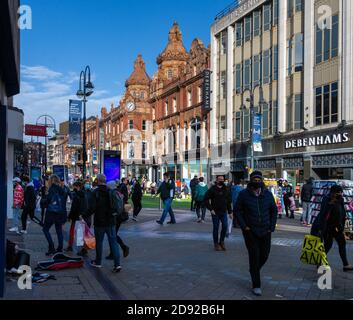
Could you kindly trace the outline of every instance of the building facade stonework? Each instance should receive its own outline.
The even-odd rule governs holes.
[[[211,119],[211,154],[213,171],[217,172],[217,168],[222,168],[225,173],[237,178],[243,178],[247,175],[244,166],[251,166],[251,143],[252,114],[249,101],[250,93],[254,93],[254,113],[262,114],[262,142],[263,152],[254,152],[255,169],[262,169],[268,177],[284,177],[290,179],[293,184],[301,183],[310,176],[323,179],[334,178],[353,179],[353,168],[348,155],[352,153],[353,139],[352,93],[353,69],[352,61],[353,49],[352,33],[353,9],[351,1],[339,0],[264,0],[259,1],[245,0],[217,17],[211,29],[211,68],[212,72]],[[335,158],[335,166],[327,161],[317,161],[329,154]]]

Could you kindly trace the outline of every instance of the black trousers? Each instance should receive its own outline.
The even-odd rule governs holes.
[[[328,231],[324,236],[324,243],[326,254],[328,254],[331,249],[333,245],[333,239],[335,239],[338,245],[339,249],[339,253],[342,260],[344,266],[348,266],[349,265],[347,257],[346,248],[346,241],[345,236],[343,232],[332,231]]]
[[[258,237],[250,231],[248,232],[243,232],[244,237],[246,246],[249,254],[249,260],[251,279],[252,277],[253,288],[261,288],[261,281],[260,272],[262,268],[268,260],[271,248],[271,233],[269,233],[263,237]]]
[[[35,212],[35,208],[24,207],[21,218],[22,224],[22,230],[27,230],[27,223],[28,215],[32,221],[34,218]]]
[[[142,208],[142,206],[141,199],[134,199],[132,200],[133,202],[133,208],[134,206],[133,212],[133,216],[136,217],[137,217],[140,212],[141,212]]]

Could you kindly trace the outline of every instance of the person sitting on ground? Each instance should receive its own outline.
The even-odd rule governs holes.
[[[349,264],[347,257],[346,246],[346,241],[344,231],[347,217],[344,205],[343,193],[343,189],[340,185],[335,185],[331,188],[329,196],[325,196],[322,202],[320,212],[312,226],[311,235],[319,237],[323,240],[326,254],[328,254],[332,247],[334,238],[339,246],[339,253],[343,263],[343,271],[346,272],[353,271],[353,266]]]

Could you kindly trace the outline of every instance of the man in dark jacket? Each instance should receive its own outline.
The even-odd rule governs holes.
[[[344,233],[346,220],[347,217],[344,205],[342,186],[334,185],[331,189],[329,197],[324,197],[321,205],[321,209],[319,214],[312,225],[311,235],[319,237],[323,240],[325,248],[326,254],[328,254],[333,244],[333,239],[335,239],[339,248],[339,253],[344,266],[343,270],[344,272],[353,271],[353,266],[349,265],[346,250],[346,241]]]
[[[128,204],[129,196],[127,185],[128,184],[128,180],[126,178],[122,178],[121,183],[118,189],[120,193],[122,193],[124,197],[124,203],[127,204]]]
[[[133,216],[132,221],[133,219],[136,223],[137,221],[137,217],[140,212],[141,212],[142,208],[142,189],[139,181],[137,180],[136,180],[133,186],[132,196],[131,197],[133,204],[134,207],[133,212]]]
[[[293,191],[293,187],[291,186],[287,180],[284,181],[284,186],[282,190],[283,192],[283,196],[286,214],[286,217],[291,219],[295,219],[294,211],[291,207],[291,203],[292,205],[291,199],[294,195]],[[289,212],[290,210],[290,214],[289,216]]]
[[[262,296],[261,286],[260,271],[268,259],[270,253],[271,243],[271,235],[275,230],[277,219],[278,210],[272,193],[265,188],[263,182],[263,177],[261,172],[256,171],[251,174],[251,181],[246,189],[241,191],[237,200],[236,209],[237,219],[242,230],[246,246],[249,254],[250,270],[253,286],[253,293],[258,296]]]
[[[231,202],[231,195],[229,190],[224,184],[225,179],[224,176],[218,176],[216,185],[212,186],[207,192],[205,196],[205,202],[207,209],[211,211],[212,216],[213,226],[213,234],[214,246],[216,251],[226,251],[224,240],[225,241],[228,225],[228,214],[232,220],[233,218]],[[221,233],[219,238],[219,227],[221,222],[222,224],[222,228]]]
[[[194,211],[195,209],[195,198],[196,188],[199,183],[199,180],[197,175],[195,175],[193,179],[190,182],[191,195],[192,199],[191,200],[191,211]]]
[[[28,177],[24,177],[23,181],[25,182],[26,186],[24,192],[24,206],[22,215],[21,219],[22,223],[22,229],[21,234],[27,234],[27,223],[28,215],[32,221],[33,220],[35,215],[36,201],[36,197],[34,185],[30,180]]]
[[[163,202],[164,206],[164,210],[162,215],[160,219],[156,221],[158,224],[163,225],[168,213],[169,213],[171,220],[167,223],[170,224],[176,224],[176,221],[174,213],[172,209],[172,203],[174,198],[175,192],[175,183],[170,177],[168,173],[164,173],[164,180],[163,182],[158,189],[157,194],[160,194],[161,199]]]
[[[311,224],[310,205],[311,200],[313,195],[313,187],[314,177],[313,179],[312,177],[308,179],[307,183],[303,185],[301,192],[301,199],[303,210],[302,216],[301,220],[304,225],[309,225]]]
[[[98,268],[102,268],[101,261],[102,263],[103,243],[105,234],[107,234],[109,242],[111,247],[114,260],[114,264],[113,272],[117,273],[121,271],[120,260],[120,254],[116,234],[117,236],[115,221],[113,214],[113,208],[111,208],[111,204],[109,192],[106,183],[106,179],[105,175],[98,175],[97,178],[98,185],[97,189],[93,191],[92,202],[90,206],[89,213],[90,215],[94,214],[94,226],[96,241],[96,260],[91,262],[91,266]]]

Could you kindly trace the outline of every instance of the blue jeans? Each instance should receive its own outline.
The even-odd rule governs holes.
[[[63,214],[54,213],[50,212],[47,212],[43,228],[43,232],[48,242],[49,246],[49,250],[54,250],[54,243],[51,236],[50,231],[51,228],[54,223],[58,240],[58,250],[63,250],[63,224],[64,226],[63,218]]]
[[[160,220],[161,223],[165,223],[164,222],[166,218],[168,213],[169,213],[171,220],[171,221],[173,224],[177,222],[176,221],[174,213],[172,209],[172,205],[173,199],[171,198],[167,198],[169,199],[163,200],[164,208],[164,210],[162,216]]]
[[[12,223],[13,227],[17,227],[17,229],[20,225],[21,209],[19,208],[13,208],[13,218]]]
[[[216,244],[223,243],[225,239],[227,231],[228,225],[228,217],[227,213],[222,214],[224,215],[212,215],[213,227],[213,235],[214,243]],[[222,228],[219,242],[219,226],[221,222],[222,224]]]
[[[94,228],[95,232],[96,244],[96,263],[101,266],[102,259],[103,247],[103,243],[105,234],[107,234],[109,243],[112,253],[114,261],[116,267],[120,266],[120,254],[118,245],[117,238],[116,226],[114,224],[113,226],[105,227],[96,227]]]

